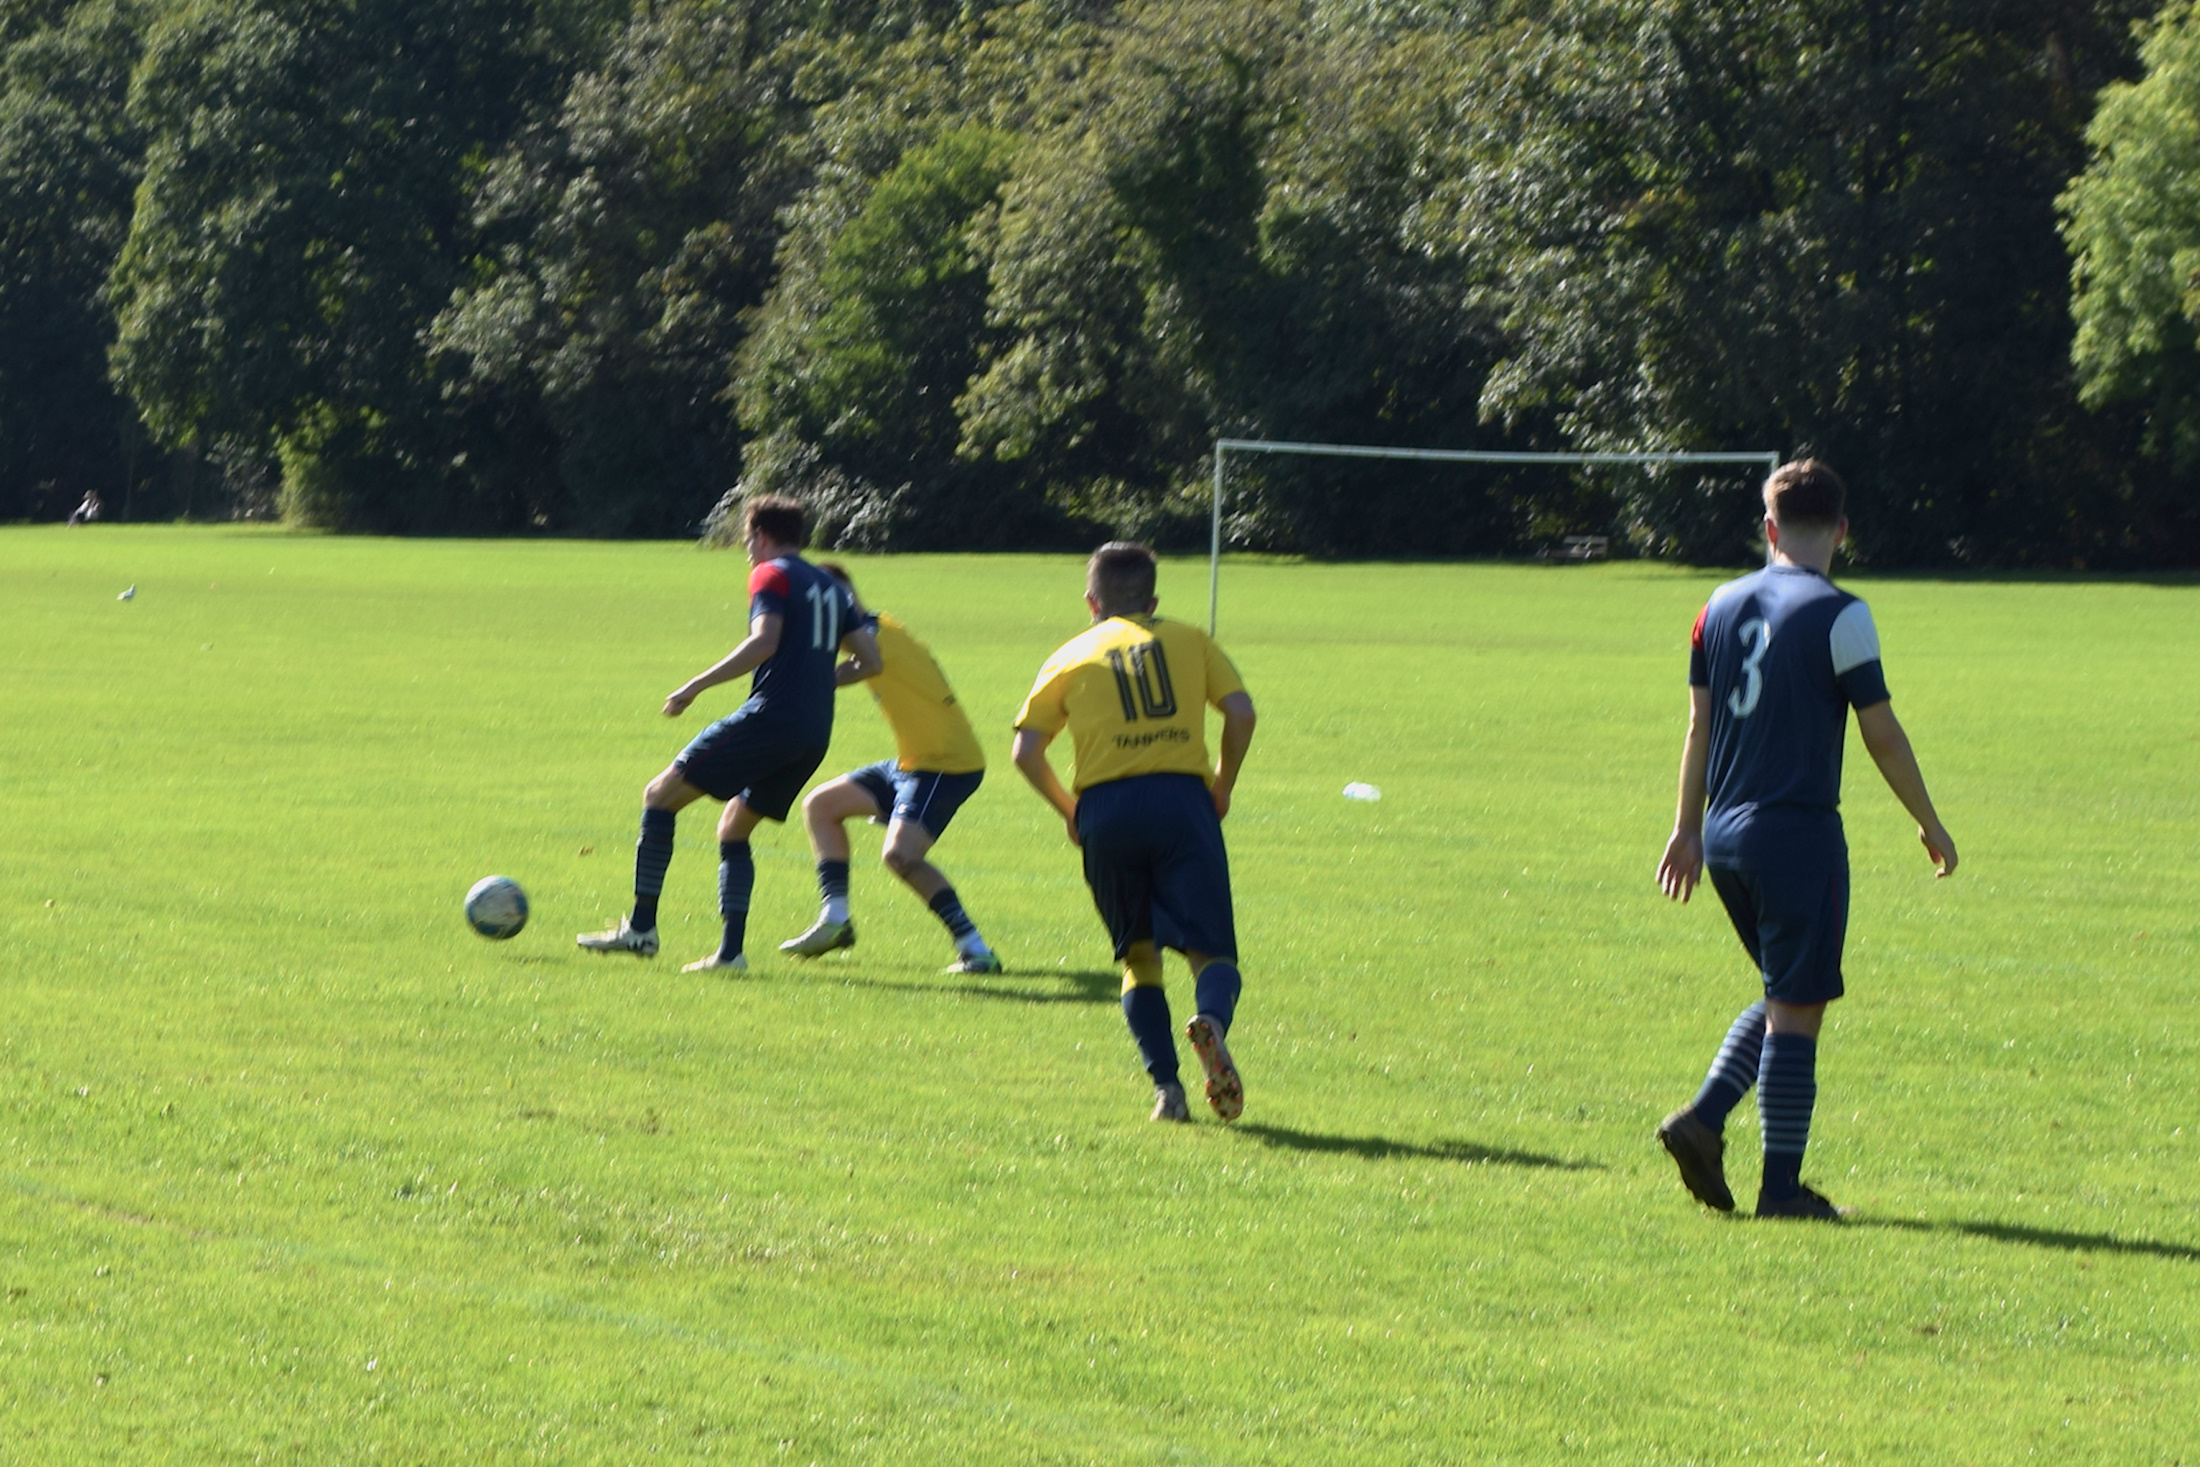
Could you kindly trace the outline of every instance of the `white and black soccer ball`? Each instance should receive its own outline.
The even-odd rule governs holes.
[[[504,940],[516,935],[525,926],[529,912],[526,896],[518,884],[509,877],[493,874],[476,883],[467,894],[464,906],[467,923],[481,936],[494,940]]]

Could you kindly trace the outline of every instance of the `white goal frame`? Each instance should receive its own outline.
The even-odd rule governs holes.
[[[1564,466],[1717,464],[1762,464],[1768,474],[1782,462],[1782,454],[1766,451],[1720,452],[1661,451],[1635,452],[1548,452],[1414,449],[1345,444],[1220,438],[1214,441],[1211,522],[1209,635],[1216,634],[1219,602],[1219,570],[1222,547],[1222,507],[1225,490],[1225,454],[1234,452],[1350,458],[1412,460],[1453,463],[1478,463]]]

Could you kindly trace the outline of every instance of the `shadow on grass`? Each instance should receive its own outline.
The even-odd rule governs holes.
[[[1121,977],[1117,971],[1055,969],[1020,972],[1013,970],[988,978],[927,983],[898,981],[848,976],[840,979],[846,986],[938,995],[949,994],[1032,1004],[1073,1004],[1114,1005],[1119,1004]]]
[[[1282,1127],[1252,1124],[1233,1127],[1237,1133],[1247,1135],[1269,1146],[1318,1153],[1349,1154],[1372,1160],[1415,1158],[1469,1164],[1487,1164],[1573,1171],[1604,1170],[1600,1163],[1452,1140],[1424,1144],[1401,1142],[1384,1138],[1324,1135]]]
[[[1991,1240],[2067,1251],[2116,1253],[2200,1262],[2200,1247],[2147,1239],[2120,1238],[2110,1234],[2070,1232],[2008,1224],[1960,1221],[1940,1221],[1859,1217],[1846,1220],[1852,1225],[1926,1233],[1952,1233]]]

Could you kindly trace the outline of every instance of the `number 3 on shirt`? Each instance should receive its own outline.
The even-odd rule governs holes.
[[[1769,648],[1770,629],[1762,618],[1751,618],[1740,627],[1739,634],[1745,644],[1755,643],[1744,660],[1741,669],[1746,685],[1729,693],[1729,708],[1736,718],[1748,718],[1758,705],[1763,689],[1763,677],[1759,666]]]

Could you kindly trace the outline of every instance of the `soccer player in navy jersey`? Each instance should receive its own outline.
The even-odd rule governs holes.
[[[1084,874],[1123,970],[1122,1009],[1155,1090],[1153,1121],[1189,1120],[1163,979],[1162,949],[1179,950],[1194,976],[1195,1014],[1184,1030],[1206,1073],[1206,1099],[1222,1121],[1236,1120],[1244,1108],[1243,1081],[1225,1041],[1241,990],[1226,847],[1220,830],[1255,729],[1255,707],[1232,663],[1197,627],[1156,617],[1156,563],[1148,546],[1112,541],[1091,556],[1085,600],[1094,624],[1049,657],[1017,717],[1013,760],[1029,783],[1065,820],[1069,841],[1082,849]],[[1074,747],[1073,785],[1066,790],[1046,758],[1049,745],[1066,727]],[[1218,757],[1208,765],[1205,712],[1212,706],[1223,716]]]
[[[750,697],[731,715],[705,728],[645,790],[640,839],[637,845],[633,912],[612,930],[575,937],[584,950],[654,956],[658,950],[657,907],[674,845],[677,812],[706,795],[726,803],[718,828],[721,858],[719,889],[723,934],[719,950],[682,970],[743,969],[746,920],[755,876],[748,836],[761,820],[783,821],[803,784],[822,761],[831,737],[838,657],[844,651],[862,677],[874,675],[881,667],[876,642],[845,587],[800,557],[807,527],[800,503],[769,495],[750,501],[744,515],[744,543],[751,563],[749,636],[725,657],[669,694],[662,708],[666,717],[677,717],[705,690],[753,673]]]
[[[1847,533],[1842,482],[1826,465],[1807,459],[1778,467],[1764,484],[1764,531],[1772,559],[1764,569],[1719,587],[1699,615],[1692,638],[1689,723],[1680,772],[1678,814],[1657,873],[1666,895],[1685,903],[1706,870],[1745,948],[1762,973],[1764,997],[1736,1018],[1696,1099],[1664,1120],[1657,1133],[1693,1197],[1724,1212],[1736,1205],[1723,1172],[1724,1119],[1754,1084],[1758,1091],[1764,1156],[1756,1215],[1834,1220],[1840,1210],[1799,1178],[1816,1096],[1815,1057],[1825,1006],[1844,992],[1841,965],[1849,892],[1847,853],[1838,806],[1846,717],[1853,706],[1865,748],[1911,817],[1940,878],[1956,870],[1957,850],[1934,809],[1908,739],[1893,712],[1867,604],[1828,580],[1833,552]]]

